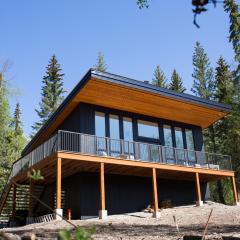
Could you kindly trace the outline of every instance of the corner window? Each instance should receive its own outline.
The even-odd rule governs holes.
[[[139,120],[137,121],[138,127],[138,135],[139,137],[143,137],[155,139],[159,139],[159,136],[158,123],[156,123],[148,121]]]

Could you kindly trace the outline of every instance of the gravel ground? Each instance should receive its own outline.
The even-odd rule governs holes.
[[[207,202],[204,206],[198,207],[192,206],[178,207],[161,210],[161,217],[158,219],[153,219],[151,213],[138,212],[129,214],[109,216],[107,220],[90,219],[88,220],[76,220],[72,221],[75,225],[87,227],[86,228],[94,226],[96,227],[96,234],[94,235],[94,239],[101,240],[121,240],[135,239],[133,240],[156,239],[171,240],[180,239],[184,235],[201,235],[211,210],[213,209],[212,215],[209,222],[208,231],[208,239],[222,239],[221,236],[231,236],[240,237],[240,206],[228,206],[211,202]],[[16,235],[21,236],[25,234],[34,233],[38,236],[38,239],[56,239],[57,233],[59,229],[68,228],[72,227],[64,221],[54,221],[50,223],[31,224],[23,227],[3,229],[4,232],[14,234],[16,239],[17,239]],[[179,228],[180,234],[177,232],[173,217],[175,215]]]

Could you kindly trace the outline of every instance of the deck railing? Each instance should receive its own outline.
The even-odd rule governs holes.
[[[55,135],[27,155],[21,158],[13,164],[11,173],[9,177],[9,180],[20,172],[29,168],[38,162],[58,151],[100,156],[110,157],[132,161],[139,161],[188,166],[191,167],[199,167],[220,170],[232,170],[231,161],[231,157],[227,155],[218,154],[170,147],[140,142],[131,141],[127,141],[120,139],[113,139],[106,137],[100,137],[93,135],[79,133],[59,130]]]

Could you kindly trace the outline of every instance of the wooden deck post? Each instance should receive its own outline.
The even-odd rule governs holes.
[[[161,213],[157,210],[159,210],[158,207],[158,197],[157,184],[156,169],[157,168],[153,168],[152,171],[152,175],[153,191],[153,198],[154,210],[153,217],[158,218],[159,218],[159,213]]]
[[[29,219],[32,217],[33,213],[33,199],[32,197],[34,188],[34,184],[32,179],[30,179],[29,188],[29,202],[28,215]]]
[[[63,210],[61,208],[61,191],[62,169],[62,160],[61,158],[57,158],[56,169],[56,203],[55,216],[56,220],[62,220],[63,212]]]
[[[239,205],[238,195],[236,187],[235,178],[233,175],[231,178],[232,184],[232,188],[234,200],[235,205]]]
[[[100,178],[100,203],[99,218],[102,219],[106,219],[107,215],[107,211],[105,205],[105,187],[104,170],[104,163],[100,163],[100,174],[99,172]]]
[[[16,195],[17,187],[14,183],[13,186],[13,192],[12,207],[12,222],[15,218],[16,212]]]
[[[201,198],[201,190],[199,177],[199,173],[197,172],[195,173],[195,177],[196,193],[196,205],[198,206],[202,206],[203,204],[203,202]]]

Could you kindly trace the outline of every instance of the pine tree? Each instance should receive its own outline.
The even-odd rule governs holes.
[[[223,57],[220,57],[217,63],[215,78],[216,84],[215,96],[215,100],[222,103],[231,104],[232,102],[234,91],[233,92],[234,86],[233,75],[231,71],[230,67],[227,63]]]
[[[100,51],[97,58],[97,62],[94,68],[99,71],[104,72],[107,70],[107,64],[106,66],[104,56]]]
[[[199,42],[196,42],[195,50],[193,56],[193,62],[194,70],[192,76],[194,80],[193,86],[191,90],[197,96],[207,99],[213,99],[214,95],[214,77],[213,70],[210,66],[209,58],[208,57],[203,48],[200,44]]]
[[[21,135],[23,134],[23,130],[21,126],[22,125],[20,117],[21,115],[21,113],[20,106],[19,101],[16,105],[12,121],[12,124],[11,124],[14,129],[15,134],[16,136]]]
[[[225,12],[229,13],[230,24],[229,31],[229,41],[232,42],[234,51],[235,53],[235,59],[237,66],[235,73],[235,76],[236,84],[238,84],[238,90],[240,89],[239,84],[240,86],[240,15],[238,5],[236,1],[234,0],[224,0],[224,8]]]
[[[154,78],[152,80],[152,84],[159,87],[167,88],[166,78],[164,73],[161,69],[159,65],[157,65],[156,69],[154,71]]]
[[[61,70],[60,65],[57,60],[55,55],[53,55],[48,64],[46,74],[43,78],[42,84],[43,82],[41,102],[39,104],[39,108],[41,109],[35,109],[40,119],[40,121],[35,123],[32,127],[35,132],[39,130],[45,123],[49,118],[56,110],[63,100],[65,91],[63,88],[63,78],[64,74],[61,73]]]
[[[13,161],[17,159],[14,158],[15,150],[12,146],[13,146],[13,144],[17,143],[17,139],[13,138],[13,132],[11,126],[10,105],[9,107],[8,92],[9,92],[6,80],[5,81],[4,76],[1,72],[0,75],[0,130],[1,128],[0,135],[0,191],[1,191],[6,183],[6,180],[8,176]]]
[[[177,72],[175,68],[172,73],[170,85],[169,83],[169,89],[172,90],[176,91],[177,92],[182,93],[186,91],[186,89],[183,85],[182,79],[178,73]]]

